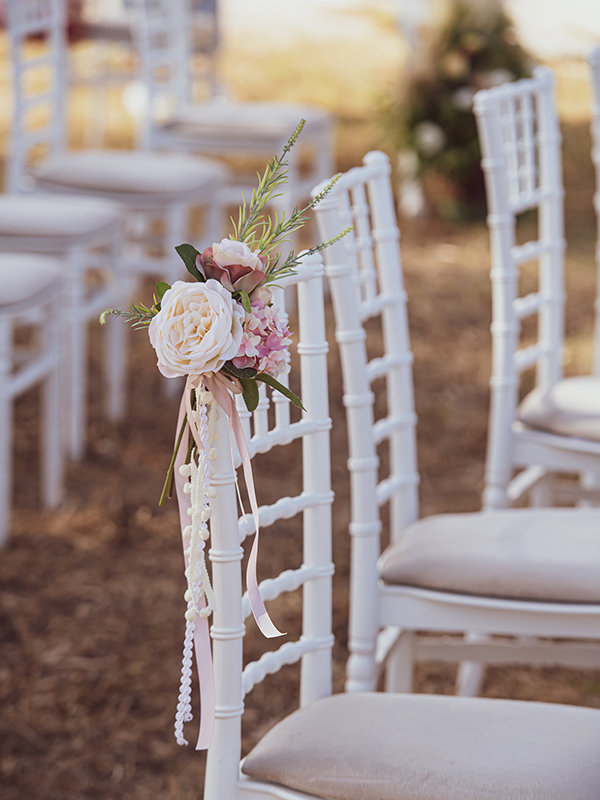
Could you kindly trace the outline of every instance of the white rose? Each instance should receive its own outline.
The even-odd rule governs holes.
[[[252,251],[246,243],[224,238],[218,243],[213,243],[212,248],[214,260],[218,266],[223,268],[233,265],[240,265],[249,267],[254,270],[264,272],[264,265],[259,258],[258,251]]]
[[[225,362],[233,358],[238,352],[242,336],[242,325],[245,315],[242,306],[233,300],[230,293],[216,280],[211,279],[203,283],[177,281],[165,293],[161,302],[161,309],[150,323],[148,332],[151,343],[157,354],[158,369],[166,378],[220,371]]]

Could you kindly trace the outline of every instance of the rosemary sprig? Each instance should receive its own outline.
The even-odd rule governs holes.
[[[160,311],[162,298],[166,291],[170,288],[169,284],[163,281],[156,282],[156,291],[153,295],[153,305],[149,307],[142,303],[132,304],[127,312],[120,309],[110,308],[105,309],[101,314],[99,318],[100,324],[104,325],[108,316],[124,317],[125,321],[131,322],[134,329],[139,329],[148,325],[156,314]]]
[[[233,232],[235,240],[246,242],[250,247],[255,248],[255,242],[258,234],[262,231],[260,238],[264,237],[264,230],[269,224],[261,218],[262,213],[269,202],[280,195],[273,194],[277,188],[286,182],[288,164],[286,156],[296,142],[305,125],[306,120],[302,119],[284,146],[281,154],[271,159],[268,163],[262,176],[258,174],[259,181],[257,188],[253,190],[249,205],[244,198],[239,210],[237,224],[232,218]]]

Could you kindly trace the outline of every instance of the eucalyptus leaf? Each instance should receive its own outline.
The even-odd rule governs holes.
[[[287,387],[286,387],[270,375],[267,373],[258,373],[256,376],[256,380],[266,383],[289,399],[295,406],[304,411],[306,410],[303,405],[299,397],[295,394]]]
[[[192,244],[185,243],[175,247],[176,251],[183,261],[187,271],[199,282],[205,282],[205,279],[196,266],[196,258],[200,253]]]

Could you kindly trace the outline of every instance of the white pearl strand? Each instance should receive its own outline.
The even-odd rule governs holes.
[[[189,745],[183,734],[183,724],[193,719],[191,700],[191,681],[195,624],[198,617],[208,617],[214,608],[214,597],[205,561],[205,543],[209,537],[210,499],[216,493],[210,482],[210,460],[216,455],[210,448],[207,406],[212,400],[212,394],[200,388],[195,390],[196,408],[189,423],[195,426],[202,446],[200,450],[194,448],[189,464],[182,465],[179,469],[180,476],[188,479],[182,490],[191,496],[188,514],[191,518],[191,524],[187,525],[183,532],[184,551],[187,565],[185,571],[187,586],[184,596],[187,604],[185,615],[186,625],[183,650],[180,688],[174,726],[176,742],[180,745]],[[200,605],[203,597],[205,605]]]

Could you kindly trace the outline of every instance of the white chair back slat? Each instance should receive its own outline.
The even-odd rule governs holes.
[[[547,242],[535,241],[530,241],[521,245],[515,246],[512,250],[512,257],[515,265],[520,265],[539,258],[542,255],[546,253],[551,249],[551,245]]]
[[[258,683],[263,681],[266,677],[279,671],[282,667],[294,664],[302,659],[304,664],[309,654],[330,650],[333,644],[333,636],[331,635],[322,640],[306,638],[292,642],[287,642],[276,650],[266,652],[256,661],[251,662],[244,668],[243,677],[243,692],[245,697]]]
[[[261,527],[267,527],[282,519],[289,519],[314,506],[332,501],[332,495],[328,492],[317,492],[309,493],[304,491],[299,495],[292,497],[283,497],[271,505],[263,505],[258,507],[259,523]],[[239,523],[240,541],[255,532],[255,523],[253,518],[249,513],[241,518]],[[283,444],[278,441],[278,445]]]
[[[517,374],[521,373],[535,365],[539,362],[541,358],[548,354],[547,348],[540,344],[533,344],[518,350],[515,354],[514,363]]]
[[[307,704],[330,694],[332,633],[331,616],[331,584],[333,569],[331,550],[331,507],[329,433],[331,424],[328,414],[327,357],[322,279],[322,262],[319,254],[305,257],[296,275],[279,282],[289,290],[298,290],[297,356],[301,397],[305,408],[300,422],[290,422],[286,431],[282,420],[264,410],[254,412],[253,435],[249,443],[251,453],[272,450],[298,438],[302,440],[302,472],[298,475],[299,495],[281,498],[259,509],[260,524],[265,527],[296,515],[302,515],[303,558],[300,569],[290,569],[261,583],[264,599],[273,600],[283,593],[302,587],[303,599],[301,638],[265,654],[242,671],[242,648],[245,620],[249,611],[249,598],[242,595],[240,571],[242,552],[240,542],[255,529],[251,514],[239,519],[236,511],[235,478],[226,419],[220,410],[212,411],[216,416],[215,430],[217,455],[212,482],[216,491],[211,514],[211,549],[209,553],[216,601],[212,628],[216,707],[213,743],[208,751],[205,797],[210,800],[236,795],[241,747],[240,731],[244,696],[256,683],[285,665],[301,660],[300,703]],[[264,437],[259,448],[254,446],[257,437]],[[256,482],[260,494],[260,477],[257,473]]]
[[[253,439],[266,437],[269,429],[269,415],[270,401],[265,384],[259,384],[259,398],[257,407],[253,414]]]
[[[517,202],[521,194],[520,173],[517,113],[515,99],[508,97],[504,99],[503,110],[506,122],[501,128],[506,156],[506,173],[509,185],[511,203]]]
[[[537,187],[537,169],[536,152],[535,131],[534,100],[530,94],[526,94],[521,100],[521,118],[523,134],[522,143],[522,149],[523,163],[522,170],[523,182],[523,194],[526,196],[531,196]]]
[[[325,566],[317,567],[312,567],[302,566],[297,569],[286,570],[274,578],[268,578],[264,580],[259,584],[262,597],[264,601],[268,601],[273,600],[285,593],[295,591],[309,581],[314,580],[321,574],[333,575],[333,563],[330,568]],[[249,598],[246,591],[243,598],[243,616],[244,620],[251,616],[251,607]]]
[[[486,485],[505,483],[510,470],[510,429],[516,416],[519,397],[518,373],[527,367],[535,367],[536,386],[544,392],[562,378],[564,326],[564,247],[560,137],[554,98],[554,82],[550,69],[537,68],[533,78],[478,92],[474,100],[486,184],[492,267],[492,389],[486,475]],[[517,246],[519,214],[529,210],[537,212],[537,237]],[[537,342],[519,352],[521,327],[519,320],[537,312]],[[527,262],[537,264],[537,290],[523,297],[521,293],[520,266]],[[485,489],[484,506],[495,505],[499,500],[496,491]]]
[[[354,226],[355,240],[360,266],[359,274],[363,300],[368,305],[378,294],[377,275],[375,267],[373,247],[374,243],[372,237],[366,186],[358,182],[350,189],[352,222]]]
[[[536,292],[516,299],[513,304],[516,318],[520,320],[525,318],[530,315],[537,314],[542,305],[545,301],[542,295]]]
[[[244,435],[247,442],[250,442],[251,438],[251,422],[252,414],[247,408],[241,395],[236,395],[236,406],[241,423]],[[239,453],[236,446],[235,451],[234,462],[237,466],[241,461]]]

